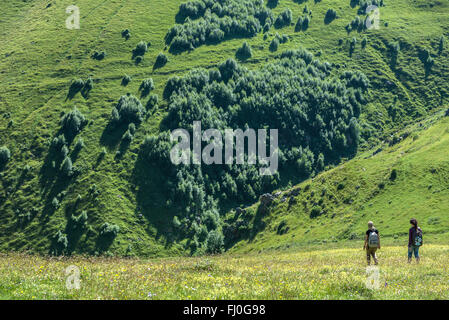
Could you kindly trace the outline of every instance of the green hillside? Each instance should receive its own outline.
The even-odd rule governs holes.
[[[79,0],[76,5],[80,8],[80,29],[68,30],[66,7],[74,3],[64,0],[15,0],[0,2],[0,147],[4,146],[5,161],[0,158],[0,250],[29,250],[42,253],[111,253],[121,255],[166,256],[205,252],[206,242],[224,234],[225,246],[229,247],[242,238],[234,235],[231,208],[250,206],[261,194],[280,189],[285,190],[324,169],[334,168],[302,184],[296,204],[278,203],[262,217],[254,212],[242,220],[254,238],[239,242],[234,250],[240,251],[306,242],[340,240],[358,236],[369,218],[387,235],[400,237],[405,233],[404,222],[412,214],[432,233],[439,234],[447,222],[445,193],[447,177],[447,119],[432,124],[449,101],[449,49],[445,39],[449,38],[449,1],[405,0],[376,1],[380,7],[380,29],[363,29],[364,12],[357,12],[369,2],[348,0],[241,2],[254,11],[239,34],[219,32],[216,27],[203,40],[199,21],[212,21],[208,13],[181,6],[182,0]],[[232,82],[207,80],[237,93],[238,80],[266,81],[272,89],[283,83],[280,93],[286,94],[299,87],[306,96],[323,92],[326,110],[316,111],[312,102],[300,110],[323,116],[325,126],[335,127],[327,118],[344,119],[336,126],[334,140],[322,138],[317,145],[311,132],[303,136],[297,128],[289,127],[293,138],[283,142],[287,163],[276,177],[261,187],[259,178],[248,179],[237,185],[234,198],[221,196],[214,185],[223,183],[210,173],[203,183],[192,170],[183,169],[186,178],[205,195],[200,205],[178,199],[171,184],[178,171],[158,165],[167,146],[162,132],[190,121],[191,101],[196,101],[201,118],[235,128],[251,124],[268,126],[276,112],[278,124],[295,123],[299,103],[292,97],[288,108],[278,111],[276,104],[262,116],[262,110],[243,109],[243,95],[250,97],[251,85],[241,90],[226,111],[215,102],[207,110],[200,98],[181,104],[182,98],[191,94],[196,79],[220,69],[230,57],[236,60]],[[378,145],[405,128],[411,133],[404,142],[388,147],[374,157],[369,157]],[[238,29],[229,20],[243,20],[238,8],[227,13],[216,6],[210,11],[219,12],[231,30]],[[251,47],[251,58],[235,55],[245,41]],[[392,169],[397,169],[397,179],[389,180]],[[192,217],[196,213],[201,221],[193,226]],[[341,111],[336,117],[331,109],[335,104]],[[142,91],[142,81],[150,78],[154,84],[154,90],[148,80]],[[194,30],[199,34],[194,37],[182,28]],[[355,159],[338,166],[339,162],[357,155]],[[423,120],[426,131],[414,123]],[[266,32],[261,20],[270,21]],[[250,176],[252,170],[244,168],[243,175]],[[132,116],[125,115],[126,107],[132,109]],[[238,172],[226,172],[236,180]],[[269,101],[270,94],[257,92]],[[171,31],[176,22],[184,26]],[[140,99],[123,98],[128,93]],[[287,58],[281,53],[294,49]],[[220,178],[227,169],[214,173]],[[273,69],[278,77],[267,77]],[[333,19],[329,9],[335,10],[337,16]],[[182,229],[173,223],[175,215]],[[325,150],[326,140],[333,148]],[[193,18],[184,20],[187,11]],[[152,158],[153,150],[162,151]],[[208,94],[197,89],[199,96]],[[342,140],[342,148],[334,148]]]
[[[397,135],[399,143],[392,139],[376,149],[361,153],[356,158],[287,190],[273,194],[277,196],[267,205],[259,203],[245,209],[238,214],[231,211],[228,215],[228,229],[242,236],[240,241],[232,248],[231,252],[250,252],[256,250],[304,248],[310,246],[326,244],[333,248],[343,241],[346,246],[348,240],[355,240],[354,245],[360,248],[368,221],[372,220],[381,232],[385,244],[406,245],[408,241],[408,221],[412,218],[416,218],[425,232],[428,242],[444,242],[448,235],[446,228],[449,218],[447,213],[449,188],[448,184],[449,164],[448,158],[449,148],[449,119],[447,111],[442,111],[425,121],[420,122]],[[238,221],[246,214],[246,225]]]

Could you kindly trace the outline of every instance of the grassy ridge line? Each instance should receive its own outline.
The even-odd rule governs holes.
[[[449,279],[447,268],[449,253],[449,245],[425,245],[421,251],[422,259],[419,265],[406,263],[406,248],[402,246],[384,246],[379,252],[379,289],[375,290],[366,288],[365,254],[361,248],[334,249],[328,250],[322,246],[313,251],[235,256],[228,255],[204,258],[175,258],[146,260],[128,259],[83,258],[79,257],[53,259],[30,255],[12,253],[0,254],[0,299],[186,299],[280,299],[448,299]],[[70,266],[77,266],[80,271],[80,290],[70,290],[66,289],[66,276],[64,270]]]
[[[250,252],[276,248],[301,247],[319,243],[337,243],[349,239],[362,239],[368,220],[372,220],[384,236],[396,239],[407,234],[410,218],[416,217],[427,234],[441,241],[445,238],[445,227],[449,222],[449,190],[447,183],[449,176],[449,118],[444,116],[444,109],[431,118],[405,130],[411,133],[404,141],[391,147],[384,145],[381,152],[373,156],[375,149],[362,153],[356,158],[282,193],[271,206],[269,214],[263,215],[259,209],[260,203],[246,209],[253,217],[249,225],[250,236],[233,247],[230,252]],[[298,196],[283,199],[292,189],[301,189]],[[392,182],[390,178],[394,168],[398,176]],[[314,208],[318,208],[317,217],[311,217]]]

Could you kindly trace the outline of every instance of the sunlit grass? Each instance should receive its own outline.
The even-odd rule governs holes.
[[[175,258],[151,260],[91,258],[76,257],[59,259],[13,253],[0,255],[0,298],[5,299],[449,299],[449,245],[428,245],[422,248],[422,259],[420,264],[407,264],[406,247],[385,247],[379,252],[380,286],[378,290],[368,289],[365,284],[367,279],[364,252],[360,249],[338,249],[269,254],[238,256],[225,256],[194,258]],[[67,290],[65,270],[70,264],[79,267],[81,281],[79,290]]]

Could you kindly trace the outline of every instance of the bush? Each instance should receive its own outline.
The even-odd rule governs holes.
[[[130,76],[126,75],[122,78],[121,85],[123,86],[127,86],[132,79]]]
[[[327,25],[337,18],[337,12],[333,9],[328,9],[325,15],[325,16],[324,20]]]
[[[302,24],[302,30],[304,30],[304,31],[308,29],[310,22],[310,18],[308,15],[304,17]]]
[[[211,31],[208,37],[209,42],[213,43],[217,43],[221,42],[225,38],[225,34],[222,30],[218,29],[215,29]]]
[[[152,78],[148,78],[148,79],[143,80],[140,86],[139,85],[139,90],[141,93],[142,97],[146,97],[155,87],[154,88],[154,83]]]
[[[62,131],[63,131],[65,136],[70,140],[74,138],[82,129],[87,123],[87,121],[83,114],[75,107],[73,110],[66,114],[61,118]]]
[[[216,230],[211,230],[207,236],[206,241],[206,252],[210,254],[218,254],[223,252],[224,244],[224,239],[223,234]]]
[[[295,26],[295,32],[298,32],[302,30],[303,24],[303,18],[301,17],[299,17]]]
[[[6,164],[10,159],[11,156],[10,151],[6,146],[2,146],[1,148],[0,146],[0,168],[1,168],[6,165]]]
[[[84,86],[84,81],[81,79],[75,79],[77,80],[72,81],[70,88],[72,90],[77,92],[81,90]]]
[[[126,29],[122,31],[121,34],[122,38],[125,38],[127,40],[129,39],[131,35],[129,30],[127,29]]]
[[[269,48],[270,51],[273,52],[277,51],[279,46],[279,42],[278,38],[274,38],[271,42]]]
[[[251,58],[252,54],[251,48],[249,44],[246,42],[244,42],[242,46],[242,47],[239,48],[236,53],[236,57],[242,60],[245,60]]]
[[[159,53],[157,57],[154,65],[154,69],[160,68],[164,66],[165,66],[168,61],[168,60],[167,56],[163,53]]]
[[[157,106],[159,99],[157,94],[152,94],[149,99],[146,105],[146,109],[148,110],[152,109]]]
[[[121,96],[117,104],[113,109],[111,117],[111,121],[117,124],[122,123],[126,123],[128,124],[132,122],[138,124],[143,121],[143,117],[147,111],[143,107],[139,99],[132,95],[127,95]]]
[[[393,181],[395,181],[397,177],[397,170],[395,169],[394,168],[391,172],[390,176],[390,180]]]
[[[279,14],[279,15],[275,21],[275,24],[274,24],[276,28],[280,28],[291,25],[292,20],[292,11],[288,8],[286,8],[283,12]]]
[[[110,224],[106,222],[100,228],[100,236],[105,237],[111,238],[115,238],[118,234],[120,230],[119,226],[118,226],[114,224]]]
[[[64,135],[59,135],[53,139],[51,144],[51,148],[55,150],[60,151],[65,144],[66,146],[66,142],[67,143],[65,138]]]
[[[82,230],[86,228],[87,226],[87,221],[88,219],[87,212],[83,210],[81,214],[77,216],[73,215],[72,214],[70,220],[72,228],[73,229],[78,230]]]
[[[176,216],[175,215],[172,221],[173,226],[174,228],[178,228],[181,227],[181,222],[180,222],[178,217]]]
[[[313,207],[310,213],[310,218],[315,218],[319,216],[320,216],[322,211],[320,207],[314,206],[316,207]]]
[[[351,56],[354,51],[357,43],[357,39],[354,37],[353,37],[350,43],[350,48],[349,52]]]
[[[136,56],[143,56],[148,51],[148,47],[146,42],[142,41],[140,41],[136,46],[136,47],[133,51],[133,55]]]

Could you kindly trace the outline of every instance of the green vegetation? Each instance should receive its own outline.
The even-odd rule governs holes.
[[[227,38],[238,37],[253,37],[261,31],[263,25],[267,23],[271,24],[272,16],[271,11],[265,7],[263,0],[223,0],[218,2],[209,0],[196,0],[183,3],[180,5],[176,20],[181,22],[170,29],[165,38],[165,43],[170,46],[171,52],[180,52],[188,50],[192,50],[206,43],[217,43],[221,42]]]
[[[242,46],[242,47],[239,48],[236,53],[236,57],[241,60],[246,60],[252,57],[252,53],[250,45],[246,42],[244,42]]]
[[[366,286],[367,276],[365,265],[365,256],[360,242],[344,249],[339,249],[327,246],[317,246],[311,250],[272,252],[247,255],[225,255],[203,258],[169,258],[145,261],[147,260],[90,257],[88,258],[76,257],[58,260],[23,254],[0,254],[0,299],[99,299],[103,300],[132,299],[163,300],[168,299],[181,300],[258,299],[291,300],[330,299],[370,300],[374,299],[441,300],[449,299],[449,277],[447,271],[449,246],[429,244],[423,246],[421,264],[406,264],[407,256],[406,247],[395,244],[389,245],[384,244],[379,252],[380,267],[378,289],[370,289]],[[64,270],[72,265],[80,268],[80,290],[67,290]]]
[[[267,230],[260,215],[254,220],[257,210],[247,210],[234,220],[223,215],[237,207],[245,208],[265,193],[292,188],[310,175],[314,179],[323,170],[328,170],[350,157],[374,152],[381,142],[401,140],[397,131],[412,127],[408,140],[417,137],[414,143],[422,141],[420,128],[409,126],[448,104],[449,84],[446,78],[449,54],[445,40],[448,36],[447,3],[418,0],[372,1],[335,0],[331,4],[324,1],[199,1],[181,6],[180,0],[116,1],[78,0],[77,5],[82,9],[81,30],[58,29],[68,17],[59,5],[43,6],[41,1],[15,1],[0,2],[2,45],[0,49],[0,146],[7,146],[10,156],[1,169],[0,186],[0,250],[28,250],[46,254],[59,242],[56,252],[154,256],[189,254],[196,247],[201,254],[214,242],[210,233],[222,235],[225,249],[233,242],[229,232],[234,226],[262,236]],[[193,100],[192,109],[211,122],[233,127],[276,125],[282,130],[302,118],[301,127],[287,130],[292,139],[283,143],[283,158],[288,159],[278,177],[261,185],[248,168],[218,170],[212,173],[196,169],[183,177],[183,193],[201,200],[191,210],[202,211],[196,226],[183,220],[190,216],[167,192],[179,187],[170,163],[158,166],[156,162],[168,148],[167,131],[177,123],[191,123],[183,98],[186,87],[194,89],[186,96]],[[420,195],[442,189],[431,196],[437,199],[444,191],[438,179],[445,179],[445,171],[436,171],[435,181],[422,177],[426,184],[412,200],[400,196],[406,186],[419,180],[403,180],[406,170],[397,168],[397,179],[390,180],[393,168],[384,171],[384,179],[371,178],[375,171],[367,171],[371,191],[402,198],[404,215],[419,208],[430,207],[428,215],[417,216],[424,224],[432,217],[432,232],[445,222],[446,201],[432,203]],[[327,227],[346,214],[340,207],[330,207],[329,200],[316,198],[324,191],[308,180],[313,197],[290,201],[291,211],[306,202],[305,217],[323,225],[306,233],[311,241],[328,241],[332,235]],[[287,107],[274,102],[260,108],[257,99],[278,101],[274,92],[288,94],[288,88],[273,89],[270,96],[252,88],[254,84],[275,87],[293,79],[293,85],[301,84],[300,75],[304,75],[308,85],[316,81],[315,87],[300,86],[303,93],[314,92],[303,104],[295,103],[293,94],[285,98]],[[317,115],[304,129],[302,112],[314,106],[313,101],[321,99],[321,90],[329,106],[334,99],[343,107],[341,117],[345,128],[332,120],[333,114],[319,111],[325,127],[321,135]],[[332,194],[341,183],[339,205],[354,206],[363,189],[354,197],[352,185],[360,177],[355,169],[345,181],[339,180],[325,191]],[[298,222],[289,216],[269,224],[285,244],[293,242],[289,238]],[[371,4],[381,5],[381,23],[378,30],[366,28],[366,8]],[[251,57],[220,70],[218,66],[234,57],[245,41],[251,49]],[[87,212],[88,227],[74,234],[67,227],[72,216],[78,216]],[[105,222],[121,228],[111,242],[99,235]],[[390,212],[391,217],[379,225],[391,224],[390,236],[404,231],[396,215]],[[311,54],[312,62],[303,65],[302,58],[282,56],[284,52],[302,51],[301,47]],[[291,21],[280,29],[273,29],[276,18],[291,11]],[[356,210],[352,217],[365,221],[360,215],[374,214],[389,202],[382,200],[375,211]],[[337,11],[338,17],[327,26],[323,21],[330,6]],[[139,88],[143,81],[152,78],[154,87],[147,96]],[[153,68],[160,52],[170,61],[162,67]],[[346,147],[327,149],[326,142],[342,141],[346,140]],[[281,77],[282,61],[299,70],[291,70]],[[334,80],[345,91],[342,95],[332,93]],[[367,89],[354,87],[364,77],[370,81]],[[319,142],[313,151],[306,135],[313,136]],[[201,87],[204,73],[209,79],[199,90],[193,86],[193,79]],[[356,224],[348,233],[358,235],[363,229]],[[331,119],[340,137],[330,136]],[[355,19],[359,20],[350,33],[344,28]],[[222,182],[226,190],[238,190],[222,197]],[[157,147],[151,153],[144,150],[149,145]],[[419,161],[431,163],[434,159],[421,157]],[[277,43],[276,50],[270,51],[270,42]],[[356,148],[351,138],[359,136]],[[267,209],[267,218],[277,214]],[[316,66],[329,65],[326,72]],[[247,111],[240,122],[234,119]],[[175,215],[181,225],[173,225]],[[266,246],[272,246],[274,240],[267,240]],[[197,107],[205,102],[205,111]],[[132,56],[136,48],[140,55]],[[63,236],[54,237],[59,230]]]
[[[368,221],[372,220],[386,242],[408,234],[408,222],[412,217],[416,218],[427,237],[443,240],[448,235],[445,227],[449,221],[446,209],[449,204],[448,190],[446,181],[449,171],[447,159],[449,152],[449,120],[444,109],[430,118],[396,134],[376,149],[365,152],[344,164],[324,172],[294,187],[274,193],[270,202],[262,201],[255,205],[229,212],[225,224],[225,229],[231,233],[241,230],[228,246],[233,245],[231,252],[240,253],[271,249],[306,247],[316,244],[326,244],[340,246],[341,241],[357,239],[361,242]],[[287,233],[279,235],[277,231],[281,223],[290,228]]]

